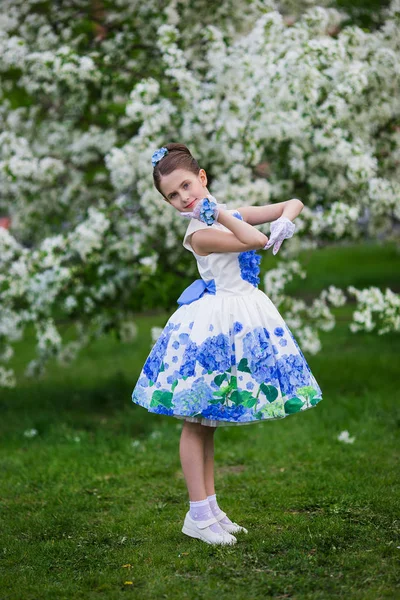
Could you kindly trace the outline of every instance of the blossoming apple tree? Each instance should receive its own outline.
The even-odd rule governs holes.
[[[160,266],[173,272],[178,264],[195,277],[195,265],[180,244],[187,224],[159,195],[152,183],[151,154],[165,142],[185,142],[208,173],[212,194],[230,207],[271,203],[298,196],[306,205],[296,221],[296,235],[281,246],[274,269],[268,271],[262,285],[301,340],[304,350],[316,354],[321,346],[317,331],[331,329],[336,324],[330,307],[346,303],[345,292],[331,285],[309,304],[284,294],[286,283],[294,276],[306,277],[305,269],[296,258],[300,250],[363,239],[399,241],[400,199],[399,169],[400,141],[400,0],[392,1],[379,28],[370,32],[353,25],[342,26],[345,15],[333,8],[312,5],[295,19],[285,17],[272,0],[250,2],[244,19],[239,0],[224,1],[212,20],[205,2],[191,9],[173,1],[137,5],[126,0],[112,6],[98,1],[85,13],[80,2],[70,2],[43,10],[35,2],[9,0],[0,21],[0,143],[0,216],[11,217],[11,228],[0,228],[0,387],[16,386],[15,373],[6,365],[29,323],[36,329],[36,357],[27,364],[26,376],[42,376],[50,357],[68,365],[92,338],[114,330],[120,339],[128,342],[137,334],[131,306],[143,282],[157,281]],[[351,331],[400,331],[400,297],[394,292],[373,287],[361,290],[349,285],[346,291],[356,299]],[[62,339],[57,322],[66,318],[75,326],[76,338]],[[268,223],[259,227],[268,235]]]

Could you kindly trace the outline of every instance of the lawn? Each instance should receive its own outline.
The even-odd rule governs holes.
[[[335,309],[339,325],[332,331],[321,334],[322,351],[314,356],[305,355],[323,391],[323,400],[314,409],[282,419],[243,427],[222,427],[215,433],[216,489],[220,505],[232,519],[250,530],[234,547],[211,547],[180,532],[189,503],[178,451],[182,422],[172,417],[153,415],[131,402],[131,393],[150,346],[150,327],[164,325],[169,314],[137,315],[139,334],[135,341],[122,346],[111,335],[92,344],[68,371],[52,363],[46,378],[40,381],[22,381],[16,390],[1,390],[0,454],[1,570],[0,599],[121,598],[128,594],[140,599],[211,598],[275,598],[306,599],[348,598],[366,600],[400,597],[398,573],[400,552],[399,519],[399,438],[400,416],[399,372],[400,335],[351,334],[348,327],[352,306]],[[307,279],[292,283],[292,293],[316,293],[331,282],[340,287],[350,285],[399,288],[399,255],[393,244],[327,249],[309,258]],[[12,364],[20,374],[33,353],[31,335],[18,345]],[[346,429],[355,442],[343,443],[337,436]],[[31,438],[23,435],[33,427],[38,433]],[[68,335],[69,324],[62,329]]]

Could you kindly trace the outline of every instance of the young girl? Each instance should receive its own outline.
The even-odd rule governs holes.
[[[270,299],[258,288],[260,257],[255,250],[273,248],[273,255],[277,252],[283,240],[292,237],[295,227],[292,221],[302,210],[303,204],[297,199],[266,206],[248,206],[230,210],[216,201],[207,188],[207,176],[184,144],[171,143],[155,151],[152,158],[154,184],[165,200],[185,218],[191,218],[182,245],[195,256],[200,276],[178,297],[179,308],[172,314],[146,360],[132,394],[132,401],[152,412],[184,419],[180,441],[180,458],[189,496],[189,508],[181,532],[210,544],[234,544],[237,540],[233,533],[247,533],[247,529],[231,521],[218,505],[214,485],[214,432],[218,426],[246,425],[279,418],[314,407],[322,398],[322,392],[288,326]],[[253,226],[272,221],[270,239]]]

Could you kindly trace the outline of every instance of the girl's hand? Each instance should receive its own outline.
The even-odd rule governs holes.
[[[270,230],[270,236],[269,240],[263,249],[265,250],[270,248],[273,244],[273,255],[276,255],[284,239],[287,239],[293,236],[296,226],[291,220],[286,217],[281,216],[276,220],[271,223]]]
[[[213,196],[209,195],[198,202],[194,208],[192,212],[180,212],[180,215],[185,218],[194,218],[203,222],[210,226],[217,220],[220,209],[226,209],[226,204],[219,204]]]

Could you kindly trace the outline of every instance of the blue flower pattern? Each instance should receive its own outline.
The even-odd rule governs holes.
[[[170,339],[173,327],[174,327],[172,323],[169,323],[164,329],[153,348],[149,356],[144,365],[143,370],[144,375],[148,377],[149,380],[156,381],[158,372],[161,366],[162,361],[165,355],[169,340]]]
[[[222,372],[229,368],[230,364],[229,355],[229,343],[228,336],[220,333],[218,336],[208,337],[201,346],[198,356],[198,361],[207,371],[214,372]]]
[[[239,253],[238,259],[242,278],[250,283],[256,287],[258,287],[260,280],[259,276],[260,268],[261,256],[256,253],[256,250],[250,250]],[[238,211],[231,214],[240,220],[244,220],[242,216]]]
[[[276,379],[275,361],[271,345],[269,332],[264,328],[258,327],[247,333],[243,341],[243,355],[247,361],[249,367],[253,377],[257,382],[261,383],[270,379]]]
[[[154,413],[172,416],[193,416],[234,423],[243,423],[283,417],[316,405],[321,399],[321,391],[298,345],[288,327],[277,327],[271,332],[265,327],[255,327],[242,337],[242,352],[236,361],[234,337],[244,330],[244,325],[236,319],[228,334],[210,335],[198,346],[182,329],[190,329],[190,325],[168,323],[151,351],[132,394],[132,400]],[[287,332],[292,340],[294,351],[279,356],[273,340],[282,340]],[[163,360],[166,355],[172,356],[169,364]],[[170,363],[177,363],[181,355],[181,364],[173,367]],[[186,386],[179,390],[181,382]],[[156,381],[160,376],[164,376],[161,381]],[[240,386],[237,381],[244,381]],[[188,378],[192,382],[187,385]]]

